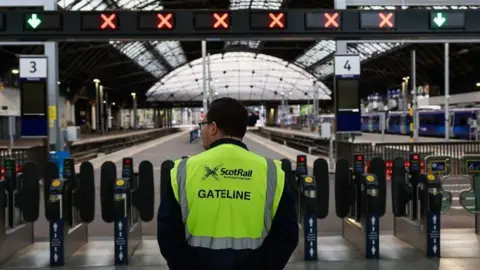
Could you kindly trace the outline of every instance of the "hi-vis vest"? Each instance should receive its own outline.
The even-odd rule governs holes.
[[[214,249],[255,249],[261,246],[267,235],[276,212],[285,184],[284,179],[285,175],[281,167],[281,162],[267,159],[238,146],[231,144],[222,144],[202,153],[189,158],[175,161],[175,166],[171,171],[171,182],[174,194],[181,207],[182,217],[185,228],[186,238],[190,246]]]

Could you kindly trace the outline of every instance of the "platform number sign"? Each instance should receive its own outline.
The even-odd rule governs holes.
[[[357,55],[339,55],[335,56],[335,75],[339,77],[345,77],[347,78],[356,77],[360,75],[360,57]]]
[[[47,76],[47,58],[45,57],[38,57],[32,58],[28,57],[30,58],[20,58],[20,78],[46,78]]]

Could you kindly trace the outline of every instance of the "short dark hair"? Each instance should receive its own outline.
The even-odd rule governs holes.
[[[224,97],[226,98],[220,98],[215,100],[211,103],[206,117],[208,121],[215,122],[218,128],[222,131],[225,136],[230,136],[234,137],[243,138],[247,130],[248,120],[248,112],[246,108],[237,100],[232,98]]]

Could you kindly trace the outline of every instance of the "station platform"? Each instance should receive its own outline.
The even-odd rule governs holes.
[[[384,134],[372,133],[362,133],[362,135],[356,135],[354,142],[359,143],[378,143],[382,142],[395,143],[406,143],[410,142],[410,137],[405,135]],[[309,132],[298,130],[282,128],[272,127],[262,127],[259,129],[263,129],[272,132],[276,132],[283,133],[316,139],[326,139],[318,134],[313,132]],[[445,142],[445,138],[427,137],[419,137],[415,142]],[[451,139],[448,141],[463,141],[461,140]]]
[[[341,236],[342,221],[335,214],[334,180],[331,175],[329,213],[327,218],[318,221],[317,229],[318,235],[318,252],[319,262],[303,262],[303,240],[301,240],[286,269],[405,269],[405,267],[413,269],[476,269],[480,262],[480,240],[474,233],[474,217],[463,210],[453,209],[442,215],[442,252],[444,257],[438,261],[430,260],[411,246],[393,236],[393,218],[390,192],[387,192],[387,212],[381,219],[381,261],[364,260],[357,248]],[[75,253],[74,257],[68,262],[64,268],[74,269],[78,267],[95,267],[95,269],[114,269],[113,226],[102,221],[100,210],[100,166],[106,161],[113,161],[117,166],[117,173],[120,173],[122,157],[133,157],[135,169],[142,160],[149,160],[153,163],[155,174],[155,214],[160,200],[160,167],[163,161],[169,159],[175,160],[187,155],[193,155],[204,150],[199,142],[189,144],[189,131],[185,130],[167,136],[91,160],[95,169],[96,195],[96,208],[95,219],[89,226],[89,243]],[[25,268],[49,269],[48,223],[44,217],[43,199],[41,199],[41,211],[39,220],[35,224],[35,244],[21,251],[3,264],[0,268],[16,269]],[[156,216],[150,223],[143,223],[143,242],[136,252],[130,263],[129,269],[168,269],[165,260],[161,257],[156,239]],[[250,150],[264,156],[275,159],[287,158],[295,162],[297,154],[306,154],[297,150],[276,143],[250,132],[245,136],[244,141]],[[309,169],[311,173],[315,156],[307,154]],[[387,183],[388,191],[391,183]]]
[[[74,146],[91,143],[101,141],[106,141],[114,139],[121,137],[129,137],[135,135],[139,135],[149,133],[156,129],[143,129],[141,130],[116,130],[103,133],[105,134],[95,133],[81,133],[80,139],[72,143],[73,147]],[[22,138],[14,140],[14,148],[29,148],[35,146],[39,146],[43,145],[43,139],[33,138]],[[0,140],[0,149],[9,147],[11,141],[7,140]]]
[[[67,145],[65,150],[69,152],[71,157],[79,162],[91,159],[101,155],[111,153],[121,149],[158,138],[173,133],[177,132],[182,129],[175,126],[171,128],[162,128],[137,130],[113,131],[103,134],[88,134],[82,135],[81,139],[73,142]],[[5,159],[12,158],[16,160],[17,165],[21,165],[28,161],[32,161],[37,163],[42,168],[47,162],[46,158],[48,154],[48,149],[44,144],[42,139],[19,139],[14,141],[13,147],[10,153],[9,144],[5,141],[0,141],[0,167],[3,167]]]

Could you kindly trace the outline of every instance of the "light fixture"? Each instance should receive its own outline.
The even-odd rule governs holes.
[[[215,91],[215,95],[218,95],[220,93],[216,92]]]
[[[136,97],[136,93],[133,92],[132,91],[131,96],[135,98]]]
[[[115,106],[115,102],[112,102],[112,106]]]
[[[103,103],[105,104],[106,102],[104,99]]]
[[[101,81],[99,79],[95,78],[94,80],[93,78],[93,82],[97,84],[99,84]]]
[[[480,87],[480,82],[477,82],[476,85],[478,87]]]
[[[13,74],[19,74],[19,70],[17,69],[12,69],[11,72]]]
[[[56,83],[59,85],[62,83],[59,81]]]

